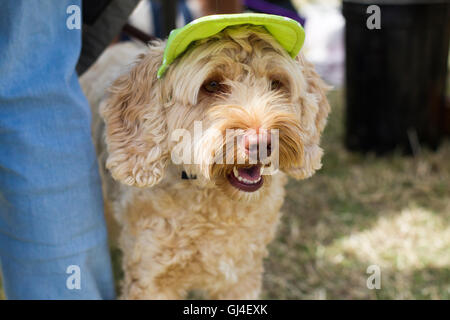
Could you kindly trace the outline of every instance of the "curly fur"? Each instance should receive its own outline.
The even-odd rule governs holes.
[[[205,289],[212,299],[256,299],[260,293],[264,258],[267,254],[266,246],[274,237],[284,196],[284,186],[287,180],[286,174],[298,179],[310,178],[321,166],[322,149],[318,145],[330,109],[325,94],[328,88],[301,54],[295,60],[289,57],[278,43],[261,27],[240,26],[226,29],[217,35],[197,42],[172,64],[163,78],[157,81],[156,72],[161,62],[165,42],[153,42],[147,49],[131,49],[129,44],[113,46],[81,80],[93,107],[96,122],[93,133],[97,146],[102,173],[106,208],[113,214],[121,229],[118,243],[123,253],[123,267],[125,275],[122,285],[122,299],[182,299],[190,289]],[[234,165],[214,163],[214,159],[230,142],[212,132],[224,132],[229,128],[245,131],[251,129],[278,129],[280,133],[279,142],[279,171],[271,176],[264,176],[264,187],[254,192],[244,192],[232,186],[227,179]],[[203,135],[194,139],[191,146],[197,161],[193,164],[173,164],[170,156],[177,142],[170,138],[175,129],[183,128],[194,135],[194,121],[202,121]],[[111,71],[111,62],[126,61],[137,51],[144,51],[132,65],[120,76]],[[227,89],[217,95],[205,92],[202,85],[209,79],[217,79]],[[99,105],[101,119],[95,115],[100,94],[114,77],[107,95]],[[182,170],[198,175],[196,180],[180,180]],[[234,162],[246,156],[237,144]],[[274,80],[280,85],[274,89],[270,86]],[[126,51],[120,46],[128,46]]]

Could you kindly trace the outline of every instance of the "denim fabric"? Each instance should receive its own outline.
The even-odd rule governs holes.
[[[101,187],[95,153],[90,134],[90,112],[88,103],[80,88],[75,68],[79,56],[81,43],[81,30],[69,30],[65,23],[70,14],[66,13],[67,7],[73,4],[81,6],[80,0],[2,0],[0,7],[0,259],[6,297],[12,299],[114,299],[114,289],[103,210]],[[81,289],[71,288],[65,284],[71,275],[65,272],[70,265],[78,266],[80,271]]]

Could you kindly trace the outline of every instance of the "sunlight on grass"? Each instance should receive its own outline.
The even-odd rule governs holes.
[[[358,233],[352,234],[336,242],[331,247],[337,254],[333,259],[333,263],[339,263],[344,259],[346,254],[353,256],[358,260],[388,268],[394,267],[400,271],[411,271],[429,267],[436,268],[448,268],[450,264],[450,224],[443,217],[422,208],[406,209],[397,215],[395,213],[388,216],[382,216],[372,228]]]
[[[361,285],[354,291],[362,297],[369,298],[369,293],[364,294],[363,284],[367,277],[363,272],[365,267],[372,265],[377,265],[381,268],[382,278],[381,290],[375,292],[378,298],[397,299],[450,299],[450,226],[448,216],[442,216],[421,208],[413,208],[404,210],[381,217],[371,229],[352,234],[336,241],[331,245],[324,249],[323,255],[328,259],[331,268],[338,266],[346,266],[344,277],[356,277],[355,282],[359,281]]]

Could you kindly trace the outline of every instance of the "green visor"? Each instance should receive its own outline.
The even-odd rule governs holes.
[[[231,26],[250,24],[251,25],[264,26],[267,30],[294,59],[298,54],[304,42],[305,34],[301,25],[295,20],[285,17],[275,15],[252,13],[243,13],[241,14],[234,14],[212,15],[203,17],[195,20],[183,27],[172,31],[169,36],[164,53],[163,62],[157,73],[158,78],[162,77],[171,63],[185,51],[192,42],[210,37],[220,32],[224,29]]]

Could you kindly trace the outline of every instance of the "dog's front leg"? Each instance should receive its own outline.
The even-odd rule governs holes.
[[[180,295],[174,289],[168,288],[163,288],[156,286],[139,283],[140,282],[136,281],[122,287],[122,291],[120,299],[125,300],[176,300],[180,299]]]
[[[180,299],[186,294],[181,285],[177,286],[175,285],[171,286],[161,280],[161,275],[157,272],[156,268],[143,261],[132,264],[126,264],[126,257],[124,257],[124,279],[121,288],[121,294],[120,298],[126,300],[175,300]]]
[[[236,283],[230,286],[227,286],[215,291],[211,291],[211,299],[230,300],[251,300],[258,299],[261,291],[262,283],[262,268],[255,268],[255,271],[244,274],[239,277]]]
[[[158,228],[150,229],[146,228],[146,223],[142,221],[134,229],[128,228],[124,228],[119,242],[123,253],[122,265],[124,272],[124,278],[121,288],[121,299],[142,300],[172,300],[184,298],[188,289],[190,272],[185,267],[190,254],[186,254],[187,250],[182,251],[185,255],[180,254],[180,249],[175,245],[173,246],[174,241],[168,236],[162,233],[157,242],[154,238],[158,232]],[[169,243],[164,243],[163,239],[167,240]]]

